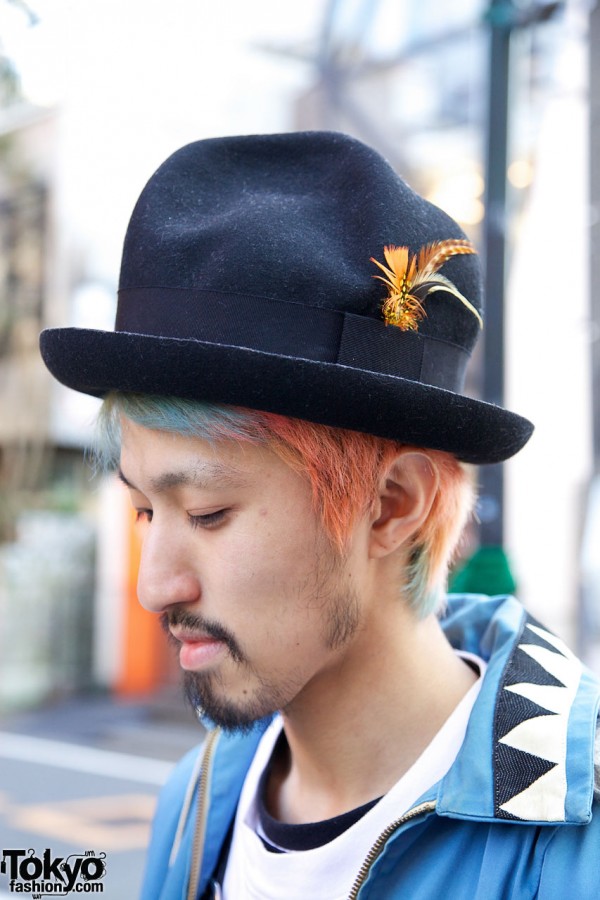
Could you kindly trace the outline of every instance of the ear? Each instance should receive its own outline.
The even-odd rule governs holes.
[[[439,474],[437,468],[426,453],[418,450],[401,451],[380,482],[375,515],[370,534],[370,558],[382,558],[392,553],[411,538],[424,523],[428,516],[437,493],[439,482]]]

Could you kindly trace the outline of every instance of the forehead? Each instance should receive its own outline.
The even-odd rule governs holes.
[[[210,442],[198,437],[149,429],[123,417],[120,465],[123,478],[128,484],[160,493],[186,485],[202,488],[248,487],[254,484],[265,486],[274,480],[284,489],[288,485],[297,489],[299,482],[307,489],[307,482],[289,467],[268,446],[228,440]]]

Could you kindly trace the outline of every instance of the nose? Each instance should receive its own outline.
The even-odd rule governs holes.
[[[161,529],[153,523],[148,529],[144,537],[139,567],[137,587],[138,599],[142,606],[149,611],[159,614],[175,604],[191,604],[199,601],[201,592],[198,578],[192,567],[192,560],[174,534],[167,529]]]

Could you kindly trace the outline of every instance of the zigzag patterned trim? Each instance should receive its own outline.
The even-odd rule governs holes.
[[[576,695],[581,675],[581,664],[561,640],[527,616],[518,642],[506,666],[496,705],[494,725],[494,797],[496,817],[505,819],[547,822],[565,821],[567,731],[570,710]]]

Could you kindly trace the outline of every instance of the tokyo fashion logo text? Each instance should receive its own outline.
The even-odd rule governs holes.
[[[12,849],[3,849],[0,864],[0,873],[7,876],[9,890],[14,893],[24,893],[39,897],[46,894],[63,895],[71,893],[102,893],[103,887],[101,880],[106,873],[105,853],[94,853],[90,851],[80,854],[72,854],[66,857],[54,856],[51,850],[47,848],[40,857],[34,850]]]

